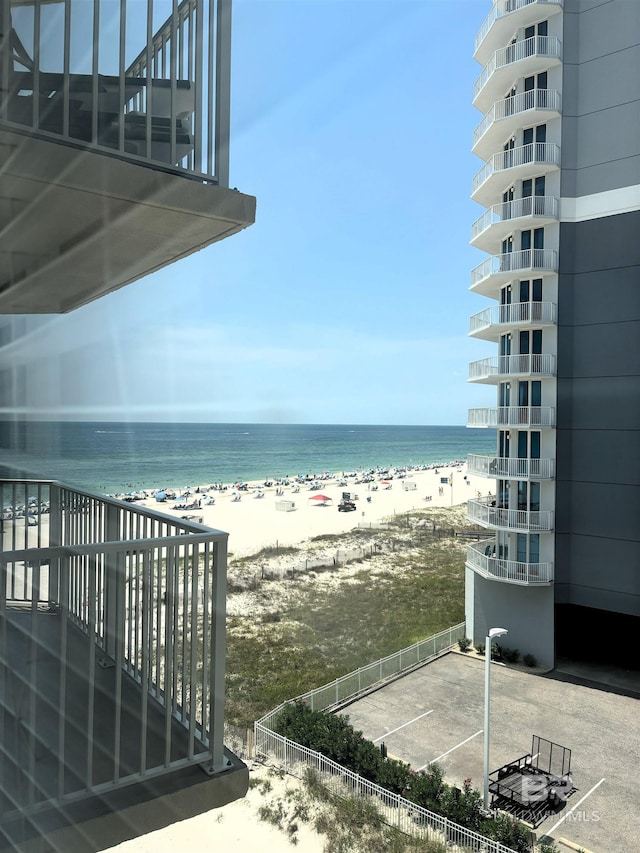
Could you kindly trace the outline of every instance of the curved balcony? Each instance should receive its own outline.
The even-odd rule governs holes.
[[[537,142],[494,153],[473,178],[471,198],[484,206],[489,206],[497,197],[517,180],[522,180],[546,174],[560,168],[560,147],[554,143]]]
[[[474,58],[483,65],[488,62],[493,52],[510,37],[515,29],[532,24],[544,17],[549,17],[562,10],[564,0],[495,0],[493,5],[475,37]]]
[[[538,428],[545,427],[555,428],[556,424],[556,413],[554,407],[542,406],[517,406],[513,407],[477,408],[468,410],[467,426],[473,428],[496,428],[504,426],[515,426],[523,428],[532,427]]]
[[[475,82],[473,105],[484,113],[500,97],[516,77],[526,77],[559,64],[562,54],[561,42],[556,36],[534,36],[497,49]]]
[[[492,206],[472,224],[471,245],[492,254],[500,248],[501,243],[513,230],[514,226],[521,228],[528,226],[521,220],[532,219],[531,227],[540,227],[548,224],[558,219],[559,202],[557,198],[550,196],[528,196]]]
[[[467,518],[486,528],[506,530],[540,532],[551,532],[554,528],[554,513],[550,511],[538,511],[511,509],[504,507],[497,507],[495,498],[489,497],[467,501]]]
[[[553,582],[553,563],[531,563],[500,559],[495,556],[495,539],[468,545],[465,565],[487,579],[522,585],[547,585]]]
[[[515,274],[521,274],[526,272],[547,273],[557,272],[557,251],[550,249],[526,249],[498,255],[488,258],[472,270],[470,290],[488,296],[493,296],[500,284],[511,280]]]
[[[498,340],[500,334],[507,329],[523,327],[533,325],[537,327],[555,325],[556,321],[556,304],[549,302],[524,302],[489,307],[471,317],[469,335],[484,340]]]
[[[470,473],[483,477],[522,480],[547,480],[554,478],[555,466],[555,461],[551,459],[512,458],[505,458],[493,456],[469,455],[467,459],[468,469]]]
[[[556,357],[550,353],[536,354],[529,353],[485,358],[471,363],[469,367],[469,381],[492,383],[505,376],[556,376]]]
[[[489,156],[499,143],[521,127],[526,114],[526,123],[534,125],[546,122],[551,118],[560,117],[561,99],[560,94],[557,90],[536,88],[496,101],[491,107],[474,131],[472,151],[483,159]]]

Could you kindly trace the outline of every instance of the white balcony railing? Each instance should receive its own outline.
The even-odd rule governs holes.
[[[531,324],[542,325],[552,325],[556,323],[556,304],[548,302],[523,302],[489,307],[470,317],[470,334],[475,334],[495,326],[506,326],[513,327]]]
[[[530,196],[496,204],[490,208],[472,224],[471,242],[495,224],[525,218],[534,218],[557,219],[559,206],[557,198],[549,196]]]
[[[480,543],[469,544],[467,548],[466,565],[473,570],[485,577],[494,580],[523,585],[532,585],[549,584],[554,580],[553,563],[549,562],[539,563],[532,563],[501,559],[495,556],[495,540],[489,540]]]
[[[537,57],[548,59],[561,58],[561,42],[557,37],[541,36],[533,36],[497,50],[474,83],[474,100],[494,74],[502,69],[519,62]]]
[[[467,504],[467,517],[482,526],[494,529],[514,530],[519,531],[548,532],[553,530],[554,520],[554,513],[550,511],[522,510],[496,506],[495,498],[483,498],[485,499],[470,500]]]
[[[533,110],[559,112],[561,103],[560,93],[556,90],[550,89],[540,89],[536,88],[495,102],[474,131],[473,142],[474,148],[492,125],[496,122]]]
[[[58,3],[54,11],[48,0],[31,0],[30,14],[21,3],[11,3],[12,39],[6,38],[0,48],[0,61],[7,80],[0,102],[0,125],[11,127],[15,125],[33,135],[84,148],[102,151],[133,162],[162,165],[163,169],[228,187],[229,151],[231,0],[159,0],[143,3],[133,0]]]
[[[494,275],[517,272],[528,271],[555,272],[557,268],[557,251],[549,249],[526,249],[489,257],[471,271],[471,288]]]
[[[537,142],[519,146],[511,149],[494,154],[475,175],[472,182],[472,195],[494,174],[529,166],[537,168],[545,166],[560,166],[560,148],[557,144]]]
[[[479,49],[495,22],[520,10],[535,3],[546,6],[563,6],[563,0],[495,0],[493,5],[475,37],[475,52]]]
[[[468,410],[467,426],[471,427],[484,428],[497,428],[503,426],[537,427],[556,427],[556,412],[554,407],[542,406],[520,406],[518,407],[476,408]]]
[[[505,458],[493,456],[469,455],[467,461],[469,472],[479,476],[521,480],[536,479],[534,480],[550,479],[554,477],[555,465],[554,460],[550,459],[512,458]]]
[[[0,739],[6,778],[17,782],[10,794],[0,780],[0,815],[17,807],[24,816],[31,809],[107,793],[139,781],[200,765],[212,775],[229,769],[223,743],[225,600],[227,534],[53,482],[0,481],[3,512],[0,564],[0,622],[3,636],[0,663],[4,683],[3,711],[6,728]],[[22,733],[18,743],[5,736],[16,726]],[[24,725],[24,701],[30,709],[28,725]]]
[[[490,357],[473,362],[469,365],[469,381],[479,381],[493,377],[513,375],[555,376],[556,372],[556,355],[546,353],[540,354],[524,354]]]

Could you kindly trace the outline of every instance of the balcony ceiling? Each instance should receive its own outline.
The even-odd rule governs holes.
[[[81,148],[0,129],[0,313],[66,313],[252,225],[255,219],[255,198],[242,193]]]

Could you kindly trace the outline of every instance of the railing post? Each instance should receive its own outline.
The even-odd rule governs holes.
[[[226,591],[227,569],[227,535],[215,541],[213,548],[213,572],[211,616],[212,620],[211,631],[211,646],[208,652],[210,656],[209,670],[210,674],[210,683],[209,687],[211,732],[209,732],[210,748],[212,755],[211,771],[221,771],[225,766],[224,746],[223,742],[224,732],[224,697],[226,638]]]
[[[118,636],[124,628],[119,625],[119,600],[123,603],[124,583],[124,567],[121,561],[119,551],[106,550],[104,568],[104,648],[106,660],[101,661],[102,665],[113,665],[116,659]],[[107,504],[105,508],[105,543],[117,543],[121,540],[120,513],[118,506]],[[90,589],[87,595],[94,596],[96,590]]]
[[[215,174],[221,187],[229,187],[229,149],[230,127],[230,77],[231,59],[230,55],[231,45],[231,0],[217,0],[216,55],[216,79],[215,102],[216,117],[215,122]],[[211,95],[209,95],[209,108],[211,108]]]

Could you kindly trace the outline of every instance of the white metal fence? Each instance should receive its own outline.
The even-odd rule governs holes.
[[[521,510],[495,506],[495,499],[486,498],[477,500],[470,500],[467,504],[467,517],[483,526],[498,529],[548,532],[554,529],[554,511]]]
[[[493,5],[475,37],[475,50],[477,51],[493,26],[496,21],[508,15],[534,3],[546,6],[552,6],[563,7],[563,0],[494,0]],[[543,10],[540,15],[544,15]]]
[[[557,251],[549,249],[525,249],[490,257],[473,269],[471,273],[471,284],[472,288],[492,275],[527,270],[536,270],[555,271],[557,267]]]
[[[531,167],[538,168],[546,166],[560,166],[560,147],[554,143],[535,142],[508,149],[494,154],[475,175],[472,182],[472,196],[476,193],[489,178],[494,174],[513,169],[520,169],[524,167]]]
[[[499,558],[495,556],[495,540],[489,540],[475,544],[468,544],[467,549],[466,565],[486,577],[522,585],[549,584],[553,579],[553,563],[549,562],[539,563],[530,563]]]
[[[496,305],[482,310],[470,318],[470,334],[477,333],[496,325],[522,325],[534,323],[542,325],[555,324],[556,320],[556,304],[549,302],[522,302],[503,305]]]
[[[167,169],[228,186],[230,76],[231,0],[69,0],[53,4],[46,0],[32,0],[27,4],[13,0],[0,4],[3,15],[0,32],[12,34],[0,42],[0,76],[6,81],[0,103],[0,122],[28,128],[32,133],[117,154],[121,158],[155,163]]]
[[[373,798],[387,823],[408,834],[426,839],[445,840],[447,844],[478,853],[513,853],[510,849],[431,811],[423,808],[367,780],[315,751],[296,743],[271,730],[274,720],[287,702],[268,713],[254,724],[256,754],[269,757],[289,773],[301,777],[307,768],[317,771],[334,795],[342,796],[353,795]],[[322,687],[296,698],[300,701],[305,701],[312,710],[333,709],[391,678],[433,659],[449,649],[465,634],[465,622],[446,630]]]
[[[523,480],[530,479],[548,479],[554,476],[555,465],[553,459],[505,457],[485,456],[472,454],[467,457],[468,469],[470,473],[482,476]]]
[[[530,426],[555,427],[556,417],[555,408],[546,406],[511,406],[494,408],[475,408],[469,410],[467,422],[469,427],[483,427],[494,428],[500,426]]]
[[[226,552],[227,534],[51,482],[1,481],[0,500],[3,510],[0,568],[0,668],[5,683],[30,696],[31,715],[23,753],[34,756],[46,742],[47,763],[58,769],[44,777],[41,769],[23,762],[20,771],[26,773],[29,806],[43,799],[71,800],[197,763],[217,772],[225,767],[223,736]],[[40,667],[30,667],[21,675],[25,643],[39,660],[46,656],[58,682],[53,703]],[[104,698],[105,685],[101,670],[114,672],[107,703]],[[20,712],[9,703],[4,711],[11,718]],[[57,620],[56,631],[40,620]],[[133,756],[124,744],[136,743]],[[11,758],[19,766],[22,751]],[[9,749],[0,736],[0,751]],[[0,785],[0,799],[8,793]]]
[[[475,240],[493,225],[502,222],[523,218],[542,218],[552,220],[558,218],[558,201],[555,197],[547,196],[529,196],[506,202],[502,202],[491,207],[472,224],[471,233],[471,241]]]

